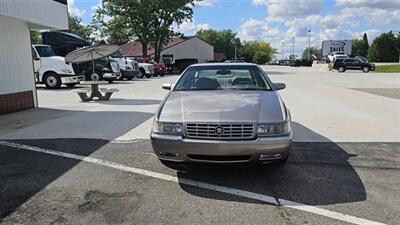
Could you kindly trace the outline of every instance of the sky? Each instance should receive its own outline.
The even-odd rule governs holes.
[[[194,16],[193,21],[187,21],[175,29],[187,35],[192,35],[201,29],[230,29],[237,33],[240,38],[247,41],[254,40],[270,42],[281,54],[283,42],[284,52],[288,55],[292,51],[294,39],[295,54],[300,56],[304,49],[308,47],[309,39],[312,47],[321,47],[323,40],[343,40],[357,38],[362,38],[363,34],[367,33],[370,43],[378,35],[383,32],[387,32],[391,30],[400,31],[400,0],[204,0],[197,3],[194,9]],[[70,14],[81,18],[84,24],[90,23],[94,12],[101,0],[68,0]]]

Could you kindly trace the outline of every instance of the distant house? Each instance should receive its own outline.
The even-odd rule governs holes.
[[[196,37],[193,37],[188,39],[184,39],[180,37],[172,37],[163,47],[161,53],[161,57],[166,56],[171,57],[175,60],[180,59],[193,59],[193,58],[197,59],[199,63],[203,63],[215,60],[214,59],[214,47],[206,42]],[[128,42],[128,43],[121,45],[121,52],[124,56],[131,57],[142,57],[142,45],[138,42]],[[148,49],[148,56],[153,59],[155,55],[155,49],[149,46]]]
[[[30,30],[63,30],[68,29],[67,4],[67,0],[37,0],[33,1],[21,0],[0,0],[0,62],[0,115],[18,111],[38,106],[34,75],[30,34]]]

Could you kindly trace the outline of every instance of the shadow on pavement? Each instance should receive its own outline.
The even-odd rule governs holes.
[[[299,124],[295,124],[295,132],[302,132],[312,136],[314,139],[320,136],[318,139],[324,142],[297,142],[293,143],[289,159],[285,165],[251,166],[247,165],[235,166],[223,166],[195,165],[187,172],[177,172],[178,179],[184,178],[243,190],[310,205],[326,205],[362,201],[366,200],[366,192],[362,181],[357,173],[348,160],[352,155],[347,153],[345,149],[324,137]],[[203,190],[182,184],[180,184],[182,189],[187,192],[194,195],[207,198],[220,199],[231,201],[239,201],[254,202],[254,200],[250,200]],[[351,148],[352,144],[344,146]]]
[[[77,165],[81,161],[46,154],[6,147],[0,145],[0,221],[13,212],[21,205],[28,200],[34,195],[42,190],[48,185]],[[105,140],[95,139],[52,139],[50,140],[23,140],[15,141],[11,141],[15,143],[27,144],[38,147],[88,156],[109,142]]]
[[[160,100],[142,99],[115,99],[115,98],[108,101],[97,101],[98,104],[111,105],[157,105],[161,103],[161,101]]]
[[[2,133],[1,139],[38,139],[61,138],[87,138],[113,140],[119,137],[138,126],[152,117],[153,113],[134,111],[78,111],[47,109],[34,109],[29,111],[11,115],[6,115],[7,120],[7,124],[13,125],[14,129],[8,129]],[[24,120],[18,115],[23,115]]]

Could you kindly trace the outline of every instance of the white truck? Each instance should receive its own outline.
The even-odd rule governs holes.
[[[129,58],[125,57],[118,51],[109,57],[109,59],[119,63],[119,65],[121,72],[117,79],[119,80],[123,80],[125,77],[127,80],[131,80],[135,77],[139,76],[139,66],[136,60]]]
[[[45,84],[47,88],[51,89],[55,89],[59,88],[63,84],[71,88],[78,84],[82,80],[84,79],[84,76],[80,76],[76,75],[72,66],[70,63],[66,63],[64,57],[56,56],[51,46],[47,45],[32,45],[32,54],[34,65],[35,79],[36,83]]]

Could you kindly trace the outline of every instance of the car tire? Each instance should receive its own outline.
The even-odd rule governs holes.
[[[367,67],[363,67],[362,70],[364,73],[367,73],[371,70]]]
[[[146,74],[146,76],[145,74],[146,78],[151,78],[153,76],[150,74]]]
[[[108,80],[106,81],[110,84],[113,83],[114,80]]]
[[[48,72],[50,73],[45,74],[43,78],[43,82],[47,88],[52,89],[56,89],[60,88],[61,84],[61,79],[59,75],[57,73],[53,72]]]
[[[341,73],[345,72],[346,69],[343,67],[338,67],[338,69],[337,69],[339,73]]]
[[[133,78],[134,77],[127,77],[127,80],[131,81]]]
[[[145,73],[144,69],[140,68],[140,71],[138,72],[140,72],[138,77],[140,78],[144,78],[145,77]]]

